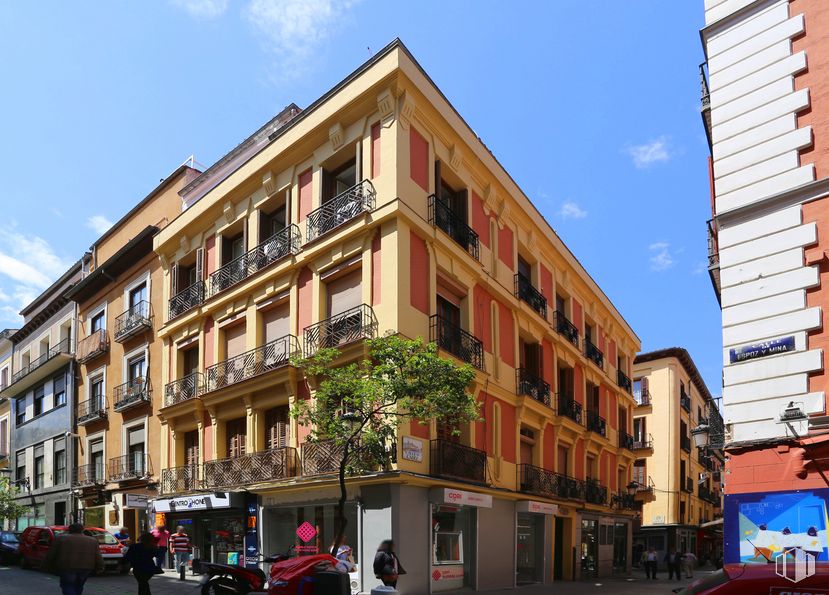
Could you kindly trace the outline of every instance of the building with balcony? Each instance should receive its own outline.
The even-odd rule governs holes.
[[[709,167],[712,219],[708,227],[712,281],[722,308],[724,431],[710,439],[724,445],[728,454],[725,496],[725,562],[766,562],[763,551],[750,547],[762,531],[791,534],[793,542],[825,528],[825,521],[812,521],[803,504],[789,506],[789,513],[802,519],[795,527],[752,510],[765,510],[765,503],[812,494],[825,501],[827,483],[819,462],[829,456],[825,350],[829,336],[821,313],[827,302],[827,210],[829,153],[826,148],[829,131],[829,80],[825,75],[829,43],[825,2],[818,0],[704,0],[705,25],[701,32],[705,61],[702,68],[702,116],[710,148]],[[779,548],[787,545],[778,539],[769,545]],[[829,546],[823,538],[823,552]]]
[[[474,390],[484,420],[461,427],[459,436],[436,424],[405,424],[392,446],[392,467],[349,479],[348,540],[360,565],[363,591],[377,584],[370,564],[380,539],[393,537],[409,572],[402,593],[425,593],[465,587],[480,590],[630,572],[633,504],[627,493],[635,457],[630,438],[635,404],[629,378],[639,340],[616,308],[400,42],[394,41],[306,109],[290,106],[180,191],[186,210],[153,238],[164,272],[165,307],[155,327],[162,342],[161,495],[152,505],[170,526],[185,520],[194,523],[194,543],[206,553],[210,534],[210,555],[221,561],[244,547],[244,529],[257,502],[262,551],[283,551],[294,541],[297,527],[310,520],[318,534],[308,547],[326,547],[333,537],[337,450],[332,444],[306,444],[307,431],[287,414],[294,400],[313,398],[315,384],[291,366],[291,356],[338,346],[344,362],[366,356],[364,339],[394,332],[435,342],[444,356],[476,367]]]
[[[181,200],[177,193],[198,172],[183,164],[162,182],[92,245],[84,258],[85,276],[65,295],[76,302],[78,317],[76,358],[78,363],[77,403],[74,409],[74,423],[77,427],[78,455],[72,475],[72,485],[77,494],[80,516],[85,524],[115,531],[125,525],[133,536],[148,530],[146,500],[158,492],[160,435],[158,413],[162,403],[161,369],[162,345],[156,334],[165,310],[162,266],[152,248],[153,237],[181,212]]]
[[[641,513],[641,523],[634,536],[634,556],[638,556],[649,547],[654,547],[660,554],[660,561],[671,548],[693,552],[701,559],[714,559],[722,553],[721,504],[723,454],[721,449],[697,448],[690,431],[701,425],[722,428],[722,422],[716,401],[712,397],[689,353],[684,348],[669,348],[637,355],[634,361],[633,382],[636,404],[633,420],[633,449],[636,455],[632,477],[636,486],[635,498]]]
[[[70,470],[75,455],[71,439],[72,417],[71,412],[74,405],[76,367],[74,359],[76,306],[63,295],[81,278],[81,263],[77,262],[20,313],[24,320],[23,326],[5,338],[13,344],[11,362],[0,370],[0,379],[8,380],[0,392],[0,397],[11,404],[9,430],[11,434],[9,456],[12,481],[20,488],[19,502],[28,507],[28,512],[14,523],[16,529],[21,530],[29,525],[62,524],[71,521],[74,505],[70,492]],[[0,418],[0,433],[3,426]]]
[[[0,397],[0,479],[4,478],[13,479],[10,463],[11,430],[12,425],[10,399]],[[12,366],[13,344],[9,338],[17,329],[6,329],[0,332],[0,391],[4,390],[9,383],[11,376]],[[6,521],[0,524],[1,529],[6,529]]]

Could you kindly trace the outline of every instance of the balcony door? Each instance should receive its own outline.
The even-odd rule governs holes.
[[[557,466],[556,471],[562,475],[569,476],[569,449],[565,446],[559,445],[557,451]]]
[[[461,314],[460,301],[454,296],[447,292],[442,294],[438,294],[436,298],[436,304],[437,314],[441,321],[438,331],[438,346],[456,355],[461,355]]]
[[[567,366],[560,365],[558,369],[558,392],[560,396],[569,399],[573,399],[574,378],[573,369]]]
[[[141,312],[142,306],[142,302],[148,302],[148,294],[146,281],[144,282],[129,291],[129,309],[134,314],[144,314]]]
[[[185,465],[190,466],[195,466],[199,464],[199,438],[197,429],[185,433],[184,438],[184,445]]]
[[[145,427],[142,425],[127,429],[128,441],[128,471],[130,475],[137,476],[141,476],[146,473],[145,462]]]
[[[235,383],[243,379],[245,368],[244,362],[234,359],[245,352],[246,344],[246,326],[244,322],[224,328],[225,357],[226,361],[225,368],[225,377],[220,379],[219,386]]]
[[[326,282],[327,308],[327,314],[328,324],[320,329],[321,334],[320,341],[323,347],[332,347],[352,341],[360,336],[361,320],[361,314],[358,309],[362,302],[362,269],[359,268],[348,273]],[[349,311],[348,315],[342,315]]]
[[[104,447],[103,438],[99,438],[89,442],[89,461],[90,467],[88,472],[91,480],[101,482],[105,479],[104,464]]]
[[[635,442],[640,443],[644,443],[647,438],[646,429],[646,418],[635,418],[633,422],[633,433]]]
[[[520,367],[525,369],[530,372],[535,376],[540,378],[542,375],[542,351],[541,346],[537,343],[529,342],[519,339],[520,349],[519,353],[520,357]]]
[[[231,420],[226,422],[226,450],[228,458],[234,458],[246,455],[246,418],[242,417],[237,419]]]
[[[599,415],[600,405],[600,392],[598,386],[588,382],[586,391],[587,397],[587,410],[594,413],[595,415]]]
[[[274,236],[286,227],[286,205],[282,204],[270,213],[260,213],[260,243],[263,243]]]
[[[647,486],[646,461],[643,459],[639,459],[635,461],[633,469],[633,481],[642,486]]]
[[[290,427],[289,408],[286,406],[281,406],[269,410],[266,415],[266,431],[267,447],[272,450],[288,447],[290,442]]]

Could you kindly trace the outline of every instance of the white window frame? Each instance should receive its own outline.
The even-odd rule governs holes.
[[[149,430],[148,425],[150,416],[146,415],[130,422],[122,424],[121,441],[121,455],[125,456],[129,454],[128,436],[130,429],[143,425],[145,433],[145,455],[149,453],[148,447],[149,443]]]
[[[11,419],[11,407],[9,412],[1,416],[0,417],[0,422],[5,421],[6,423],[6,444],[0,444],[0,449],[5,446],[5,452],[7,456],[11,456],[10,449],[10,439],[12,430]]]
[[[35,340],[38,347],[38,358],[44,355],[44,354],[41,350],[42,343],[44,339],[48,339],[49,349],[51,350],[53,346],[51,334],[51,328],[48,329]]]
[[[90,310],[87,316],[86,324],[87,336],[89,336],[92,332],[92,320],[99,314],[103,312],[104,318],[103,330],[108,330],[108,326],[107,322],[108,316],[108,304],[105,300],[103,303]]]
[[[124,354],[123,358],[122,375],[122,383],[127,382],[128,381],[129,367],[129,361],[137,356],[143,354],[145,362],[145,378],[149,378],[149,367],[150,363],[149,358],[149,343],[145,343],[144,345]]]
[[[107,395],[107,387],[106,380],[107,366],[104,365],[92,371],[91,371],[86,374],[86,396],[88,401],[92,396],[91,389],[94,381],[99,377],[101,377],[103,384],[103,396],[106,405]]]
[[[151,290],[151,279],[150,272],[146,271],[131,281],[125,286],[123,295],[124,311],[125,313],[129,308],[129,298],[130,292],[142,283],[146,283],[147,293],[147,300],[150,305],[152,303],[151,299],[152,295]]]
[[[84,455],[85,464],[91,464],[91,443],[99,438],[102,439],[103,451],[104,471],[106,474],[107,460],[106,430],[105,429],[93,434],[86,435],[86,449]]]

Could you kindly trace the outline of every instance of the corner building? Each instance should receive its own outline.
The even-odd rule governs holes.
[[[348,539],[359,565],[353,589],[367,591],[377,584],[370,565],[380,540],[394,538],[408,573],[399,584],[402,594],[438,592],[466,587],[481,590],[629,572],[634,499],[627,492],[633,461],[631,364],[640,342],[630,327],[526,197],[400,42],[396,40],[305,110],[292,105],[180,191],[186,210],[153,238],[163,266],[167,307],[157,333],[164,342],[160,497],[152,504],[165,523],[189,526],[202,556],[231,561],[260,548],[266,553],[284,551],[292,543],[324,549],[333,539],[336,452],[327,444],[305,444],[306,431],[287,415],[292,402],[314,396],[314,384],[289,365],[290,355],[338,346],[344,361],[365,356],[364,339],[393,332],[438,342],[442,355],[472,364],[479,370],[473,389],[484,420],[460,428],[460,437],[434,423],[401,427],[393,469],[349,479]],[[314,530],[307,541],[298,542],[297,528],[307,521]]]
[[[829,559],[825,462],[829,454],[825,354],[828,333],[822,317],[827,298],[827,262],[829,174],[829,34],[829,6],[822,0],[705,0],[705,26],[701,32],[707,67],[702,69],[702,116],[711,149],[710,163],[712,218],[709,224],[709,273],[722,308],[724,433],[714,438],[726,447],[724,523],[725,562],[769,562],[796,543],[822,560]]]

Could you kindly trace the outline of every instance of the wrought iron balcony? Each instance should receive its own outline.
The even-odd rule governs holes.
[[[602,436],[606,436],[606,421],[597,411],[587,410],[587,421],[586,426],[588,430],[601,435]]]
[[[638,391],[634,391],[633,395],[636,402],[637,406],[651,406],[651,396],[648,388],[639,386],[641,387]]]
[[[28,365],[24,366],[13,375],[9,386],[13,385],[55,357],[61,354],[71,354],[69,338],[65,338],[47,351],[48,352],[42,354],[37,358],[30,361]]]
[[[633,445],[633,450],[644,450],[653,449],[653,438],[651,434],[648,434],[646,438],[640,435],[634,440]]]
[[[680,436],[680,444],[681,448],[687,452],[691,453],[691,440],[689,436]]]
[[[570,342],[578,348],[579,346],[579,332],[576,326],[565,316],[563,312],[556,311],[554,312],[555,326],[556,331],[563,336]]]
[[[116,325],[114,335],[114,339],[119,342],[123,342],[133,337],[141,332],[152,329],[152,308],[149,302],[142,300],[137,303],[121,314],[116,319]]]
[[[298,226],[291,224],[264,241],[241,256],[229,262],[209,275],[209,298],[231,287],[290,254],[297,254],[300,248],[301,238]]]
[[[250,453],[240,456],[204,462],[204,485],[205,489],[236,486],[295,477],[298,469],[296,449],[289,447]]]
[[[185,289],[179,292],[169,300],[169,319],[171,320],[199,305],[203,303],[205,296],[205,283],[202,281],[197,281]]]
[[[162,494],[179,494],[199,490],[203,488],[203,474],[201,465],[194,464],[190,465],[162,469],[159,489]]]
[[[109,340],[106,329],[98,329],[86,337],[78,341],[76,349],[76,359],[80,364],[85,363],[105,353],[109,350]]]
[[[430,224],[442,230],[477,260],[480,260],[479,253],[479,238],[477,233],[445,203],[434,195],[430,195],[428,199],[429,219]]]
[[[319,348],[335,348],[356,341],[376,337],[378,323],[372,307],[362,304],[327,319],[323,320],[304,329],[304,352],[306,356],[312,356]]]
[[[547,302],[546,297],[533,286],[531,280],[518,272],[514,277],[514,293],[516,297],[525,302],[540,315],[546,319],[547,315]]]
[[[206,382],[204,386],[204,392],[211,392],[249,379],[282,367],[289,364],[291,358],[301,353],[298,339],[293,335],[287,335],[212,366],[206,369]]]
[[[632,393],[632,383],[630,378],[620,370],[617,370],[617,385],[628,393]]]
[[[447,351],[459,359],[479,369],[484,371],[483,343],[471,334],[438,315],[432,315],[430,319],[430,341],[436,343],[438,347]]]
[[[698,484],[697,494],[700,499],[710,502],[713,500],[712,496],[712,492],[703,484]]]
[[[585,483],[585,502],[602,505],[607,505],[608,501],[608,488],[600,483],[598,480],[588,478]]]
[[[102,485],[106,484],[105,469],[103,462],[98,463],[93,463],[77,466],[74,471],[72,485],[76,487],[86,487],[98,485]]]
[[[691,399],[689,395],[682,390],[680,393],[680,405],[686,412],[690,412],[691,408]]]
[[[105,396],[101,395],[78,403],[77,408],[77,425],[85,425],[107,417],[107,408]]]
[[[567,394],[558,393],[558,415],[568,417],[580,425],[582,422],[582,406]]]
[[[322,206],[307,215],[307,228],[306,241],[310,242],[353,219],[363,212],[369,212],[375,208],[376,192],[371,182],[367,180],[363,180],[347,190],[326,202]]]
[[[708,267],[709,277],[716,294],[719,302],[721,292],[721,284],[720,261],[718,246],[718,233],[714,220],[707,220],[708,246]]]
[[[333,441],[322,441],[320,442],[306,442],[301,445],[302,467],[302,474],[306,476],[311,476],[325,474],[338,473],[343,454],[343,445],[338,445]]]
[[[437,439],[430,442],[430,475],[438,477],[482,484],[486,483],[487,456],[485,451],[480,450],[447,440]]]
[[[204,377],[202,373],[195,372],[165,385],[164,398],[164,406],[168,407],[177,403],[194,398],[201,395],[204,389]]]
[[[137,452],[110,459],[108,463],[108,480],[111,482],[120,482],[138,479],[146,479],[151,475],[152,470],[148,453]]]
[[[584,346],[585,356],[600,368],[604,369],[603,368],[604,361],[603,356],[603,352],[586,337],[584,341]]]
[[[638,508],[635,496],[623,491],[619,491],[611,496],[611,505],[624,509],[634,509]]]
[[[531,371],[525,368],[520,368],[516,370],[516,392],[520,395],[526,395],[550,407],[550,385]]]
[[[633,436],[622,430],[619,430],[618,435],[619,447],[629,450],[634,450],[634,440]]]
[[[528,464],[519,464],[517,470],[519,491],[540,496],[564,498],[583,501],[585,497],[585,482],[577,479]]]
[[[146,403],[150,402],[150,392],[149,379],[144,377],[137,377],[114,388],[113,393],[113,407],[114,411],[119,412]]]

